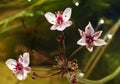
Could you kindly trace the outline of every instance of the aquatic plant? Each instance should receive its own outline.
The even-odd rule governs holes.
[[[58,48],[56,57],[51,59],[47,56],[36,51],[38,50],[31,49],[29,53],[29,51],[23,52],[23,56],[20,55],[20,56],[17,61],[13,59],[7,59],[6,63],[8,67],[14,74],[17,78],[19,80],[24,80],[27,78],[27,74],[31,72],[33,73],[32,76],[33,79],[40,78],[41,81],[43,77],[44,78],[49,78],[54,76],[60,78],[60,79],[65,78],[67,78],[69,83],[72,84],[84,83],[85,84],[103,84],[115,78],[120,72],[120,67],[119,67],[111,74],[99,80],[89,80],[89,78],[88,78],[91,74],[97,63],[109,45],[120,25],[120,20],[117,21],[113,27],[108,30],[108,32],[103,32],[105,31],[101,29],[101,31],[97,31],[99,27],[103,24],[104,24],[104,19],[102,19],[95,23],[98,23],[96,27],[97,28],[93,28],[91,22],[93,21],[84,21],[85,24],[89,23],[88,24],[85,28],[85,33],[80,27],[79,29],[73,28],[73,30],[79,30],[73,35],[77,36],[77,32],[79,34],[80,32],[81,39],[75,39],[79,41],[72,44],[78,45],[76,44],[80,45],[79,47],[72,52],[67,51],[66,44],[67,38],[66,31],[64,30],[68,30],[72,29],[67,27],[76,27],[78,20],[77,22],[75,18],[73,22],[71,18],[72,16],[72,12],[77,13],[73,8],[72,6],[68,6],[67,8],[63,6],[64,10],[63,13],[61,10],[54,13],[51,13],[55,10],[49,9],[51,8],[58,9],[53,6],[58,3],[61,4],[67,4],[68,0],[64,0],[63,2],[59,1],[58,2],[53,0],[49,1],[45,0],[35,0],[37,1],[28,0],[29,4],[25,1],[24,4],[19,4],[22,6],[27,6],[25,10],[23,10],[11,17],[0,21],[0,25],[2,25],[1,29],[0,34],[4,34],[3,33],[22,26],[23,27],[29,31],[30,30],[27,26],[31,24],[32,23],[36,23],[38,19],[35,19],[39,17],[40,15],[42,19],[47,19],[48,23],[44,24],[45,25],[51,23],[53,27],[48,27],[48,29],[50,28],[50,30],[54,30],[53,33],[57,33],[58,36],[55,38],[57,42],[57,46],[54,46]],[[29,56],[33,55],[37,56],[41,59],[38,60],[45,60],[43,61],[50,63],[48,64],[54,67],[50,67],[47,69],[42,69],[29,67]],[[80,60],[78,59],[72,58],[78,55],[78,53],[79,53],[85,57],[85,54],[84,54],[80,52],[83,48],[85,45],[88,50],[87,52],[91,55],[90,57],[85,64],[83,68],[81,68],[79,64]],[[8,24],[10,23],[16,19],[20,19],[21,23],[18,23],[11,26],[11,25]],[[79,6],[79,0],[72,0],[72,5],[74,2],[75,6]],[[42,75],[38,72],[48,72],[51,74],[44,76],[46,75]],[[38,11],[36,6],[40,6],[40,10]],[[93,46],[98,46],[94,51]],[[103,35],[103,39],[99,39],[100,35],[102,38]],[[35,32],[31,34],[33,35],[38,32]],[[41,27],[41,29],[45,30],[46,29]],[[55,4],[49,5],[49,4],[53,3]],[[13,5],[7,5],[11,7]],[[47,4],[44,4],[45,1]],[[94,8],[91,9],[94,11]],[[85,11],[84,9],[81,11]],[[52,11],[52,12],[48,12],[48,11]],[[75,23],[74,21],[76,21],[76,25]],[[103,34],[102,36],[101,36],[102,32]],[[69,35],[72,36],[72,35],[73,34]],[[81,58],[80,55],[79,58]],[[33,18],[28,18],[31,17]]]

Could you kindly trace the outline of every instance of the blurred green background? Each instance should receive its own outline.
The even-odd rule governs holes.
[[[17,80],[13,75],[11,71],[9,70],[5,64],[5,62],[8,58],[12,58],[17,59],[19,55],[23,53],[23,52],[35,50],[43,54],[52,60],[58,55],[56,37],[61,33],[57,31],[52,31],[50,30],[51,24],[48,23],[43,14],[49,11],[54,13],[55,12],[59,10],[65,11],[63,10],[67,7],[71,7],[72,9],[72,13],[71,20],[73,21],[73,25],[65,30],[66,44],[66,50],[68,58],[69,56],[75,49],[79,47],[76,43],[80,38],[80,37],[79,33],[77,29],[80,28],[84,31],[84,28],[88,23],[90,20],[92,24],[95,29],[100,19],[104,19],[105,23],[98,28],[98,30],[103,30],[103,35],[100,37],[103,38],[110,29],[116,29],[112,27],[118,20],[120,16],[120,0],[0,0],[0,84],[17,84]],[[120,30],[118,27],[116,32],[111,30],[112,34],[114,33],[114,36],[111,41],[109,45],[107,45],[105,50],[100,59],[97,63],[97,66],[95,66],[92,72],[89,76],[90,77],[87,78],[97,80],[95,79],[100,79],[108,75],[114,71],[119,65],[120,67]],[[25,81],[23,81],[18,84],[31,84],[35,83],[36,84],[68,84],[68,81],[65,79],[57,79],[57,77],[55,77],[44,79],[39,79],[34,80],[31,78],[32,74],[32,72]],[[79,68],[82,70],[89,59],[90,59],[91,53],[90,54],[84,46],[81,51],[74,56],[75,59],[78,59]],[[38,68],[45,67],[52,67],[52,65],[42,60],[38,57],[31,54],[31,66],[34,67],[40,67]],[[117,76],[117,77],[105,84],[119,84],[120,82],[120,76]],[[46,75],[50,73],[45,73],[40,72],[41,74],[42,75]],[[77,2],[79,2],[79,6],[74,5]],[[94,50],[96,50],[96,47],[94,47]]]

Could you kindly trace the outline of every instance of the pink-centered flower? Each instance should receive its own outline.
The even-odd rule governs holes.
[[[83,30],[78,29],[79,33],[80,31],[81,39],[77,41],[77,44],[80,45],[85,46],[86,44],[86,48],[91,52],[93,51],[93,45],[97,46],[101,46],[106,44],[106,42],[102,39],[97,39],[101,36],[102,32],[103,31],[99,31],[95,32],[90,22],[89,23],[85,28],[85,32],[81,31]]]
[[[28,65],[29,65],[30,61],[29,57],[29,53],[24,53],[22,57],[21,54],[18,59],[18,61],[17,61],[13,59],[8,59],[6,62],[7,65],[10,70],[12,70],[14,74],[19,80],[23,80],[27,78],[27,73],[30,73],[31,69]]]
[[[53,24],[51,28],[49,29],[51,30],[55,30],[62,31],[68,27],[72,25],[72,21],[69,21],[69,20],[71,16],[72,9],[68,7],[69,8],[67,8],[63,11],[65,12],[59,11],[55,14],[54,14],[50,12],[45,13],[45,17],[49,23]]]

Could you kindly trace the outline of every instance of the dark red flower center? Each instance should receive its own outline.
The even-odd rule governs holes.
[[[94,40],[92,36],[86,36],[86,43],[92,45],[92,44]]]
[[[57,24],[62,24],[63,23],[63,19],[62,12],[59,12],[56,14],[57,18]]]
[[[21,63],[17,62],[16,69],[17,70],[22,70],[23,69],[23,65]]]

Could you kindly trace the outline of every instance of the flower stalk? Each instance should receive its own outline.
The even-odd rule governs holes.
[[[70,56],[70,58],[71,58],[84,47],[82,46],[78,47]]]
[[[65,36],[63,30],[62,32],[63,39],[62,42],[63,48],[64,56],[66,56],[66,51],[65,40]]]

